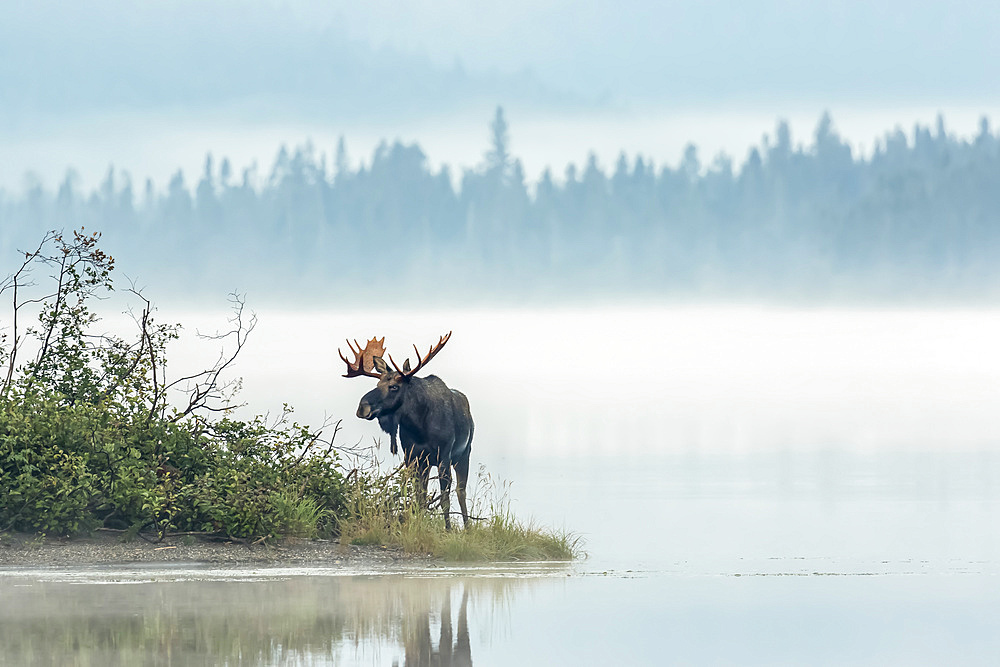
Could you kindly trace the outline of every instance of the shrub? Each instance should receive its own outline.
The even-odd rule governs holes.
[[[85,406],[68,406],[63,410],[54,401],[32,397],[20,403],[7,403],[0,408],[0,489],[2,493],[0,505],[0,527],[62,534],[90,529],[100,524],[90,511],[100,500],[100,479],[91,468],[85,450],[88,446],[88,435],[95,432],[97,424],[92,410]]]
[[[114,261],[97,248],[98,236],[74,232],[71,240],[52,231],[26,259],[21,268],[0,284],[0,294],[11,293],[13,336],[0,338],[0,473],[0,529],[71,535],[101,527],[135,531],[155,529],[161,536],[168,532],[212,532],[234,537],[332,534],[347,505],[342,469],[334,445],[309,428],[290,421],[290,407],[270,424],[261,416],[243,422],[227,417],[236,384],[223,382],[222,375],[238,354],[256,320],[244,318],[242,299],[234,296],[233,328],[226,336],[235,341],[236,351],[211,368],[185,377],[186,384],[164,384],[167,345],[177,337],[180,326],[155,323],[151,304],[139,292],[128,290],[144,304],[135,341],[90,334],[89,329],[98,319],[89,306],[91,299],[111,293]],[[28,298],[25,291],[37,286],[32,271],[49,268],[52,287],[50,294]],[[38,303],[35,325],[21,332],[17,326],[33,303]],[[31,341],[35,346],[30,360],[19,364]],[[167,399],[181,395],[178,408]]]

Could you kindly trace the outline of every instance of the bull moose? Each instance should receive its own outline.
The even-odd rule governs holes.
[[[474,425],[468,400],[464,394],[448,387],[441,379],[433,375],[420,378],[414,376],[450,341],[451,331],[423,356],[414,344],[418,364],[412,368],[408,357],[400,368],[388,354],[391,367],[384,361],[384,339],[371,338],[364,349],[357,343],[346,342],[355,356],[354,362],[349,361],[338,348],[338,353],[348,367],[344,377],[366,376],[379,379],[376,387],[362,397],[357,412],[357,417],[368,420],[377,419],[382,430],[390,435],[390,452],[397,454],[397,430],[405,464],[414,469],[418,485],[418,499],[426,507],[429,469],[437,466],[446,529],[450,530],[450,503],[451,467],[455,469],[457,494],[464,525],[468,523],[466,489]]]

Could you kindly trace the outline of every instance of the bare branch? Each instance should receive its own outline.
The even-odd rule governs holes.
[[[257,316],[252,312],[248,322],[244,321],[244,296],[234,293],[229,296],[234,309],[234,315],[229,320],[233,327],[229,332],[206,335],[198,333],[199,337],[209,340],[225,340],[231,338],[235,341],[235,349],[227,355],[224,349],[215,364],[209,369],[180,378],[164,386],[164,391],[177,387],[184,382],[188,383],[188,404],[172,416],[171,421],[179,421],[199,410],[205,410],[213,412],[224,412],[239,407],[228,402],[221,406],[210,406],[208,402],[218,400],[227,401],[226,393],[240,385],[238,380],[222,383],[219,378],[234,362],[246,343],[248,336],[257,325]]]
[[[34,285],[30,280],[25,280],[30,274],[31,265],[39,260],[45,247],[59,235],[54,231],[48,231],[43,237],[34,251],[24,252],[25,258],[23,263],[15,272],[4,279],[0,286],[0,296],[9,289],[12,290],[12,338],[11,349],[7,356],[7,370],[0,391],[0,396],[5,396],[11,386],[16,365],[16,359],[20,348],[21,340],[19,333],[18,317],[21,309],[27,304],[36,303],[34,299],[19,301],[21,288],[30,287]]]

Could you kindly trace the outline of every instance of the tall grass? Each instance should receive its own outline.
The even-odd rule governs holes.
[[[271,494],[270,503],[274,517],[274,533],[283,536],[314,538],[319,534],[319,525],[331,515],[330,511],[321,507],[314,498],[297,496],[287,490]]]
[[[476,484],[471,485],[468,501],[470,522],[463,530],[458,528],[461,522],[456,501],[452,503],[454,529],[447,532],[439,506],[432,502],[430,511],[421,508],[415,499],[413,477],[409,469],[403,467],[384,475],[373,468],[356,473],[348,493],[349,516],[340,523],[341,541],[345,543],[394,547],[411,554],[425,554],[451,561],[514,561],[569,560],[583,555],[582,538],[568,531],[552,529],[516,519],[511,508],[510,483],[497,481],[480,466]]]

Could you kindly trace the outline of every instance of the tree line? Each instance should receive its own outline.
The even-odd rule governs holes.
[[[837,132],[829,113],[822,116],[809,143],[796,143],[784,121],[738,164],[722,153],[706,164],[695,145],[688,146],[677,166],[656,164],[643,156],[622,155],[608,168],[592,155],[585,165],[570,164],[558,177],[549,170],[529,184],[520,161],[510,152],[509,127],[501,107],[489,125],[489,146],[480,164],[456,173],[447,165],[435,170],[418,144],[381,143],[366,163],[353,166],[342,139],[330,159],[311,145],[281,149],[267,175],[207,157],[202,175],[192,180],[179,170],[162,190],[148,180],[141,186],[112,168],[99,188],[83,193],[71,173],[53,190],[35,181],[21,194],[0,193],[0,250],[4,258],[48,228],[84,228],[101,231],[111,252],[141,266],[140,275],[183,290],[328,288],[345,298],[490,295],[509,299],[595,295],[626,296],[924,297],[989,296],[1000,288],[1000,151],[1000,138],[984,117],[975,136],[966,140],[949,132],[940,116],[935,127],[917,126],[909,135],[898,128],[884,136],[867,156],[859,154]]]

